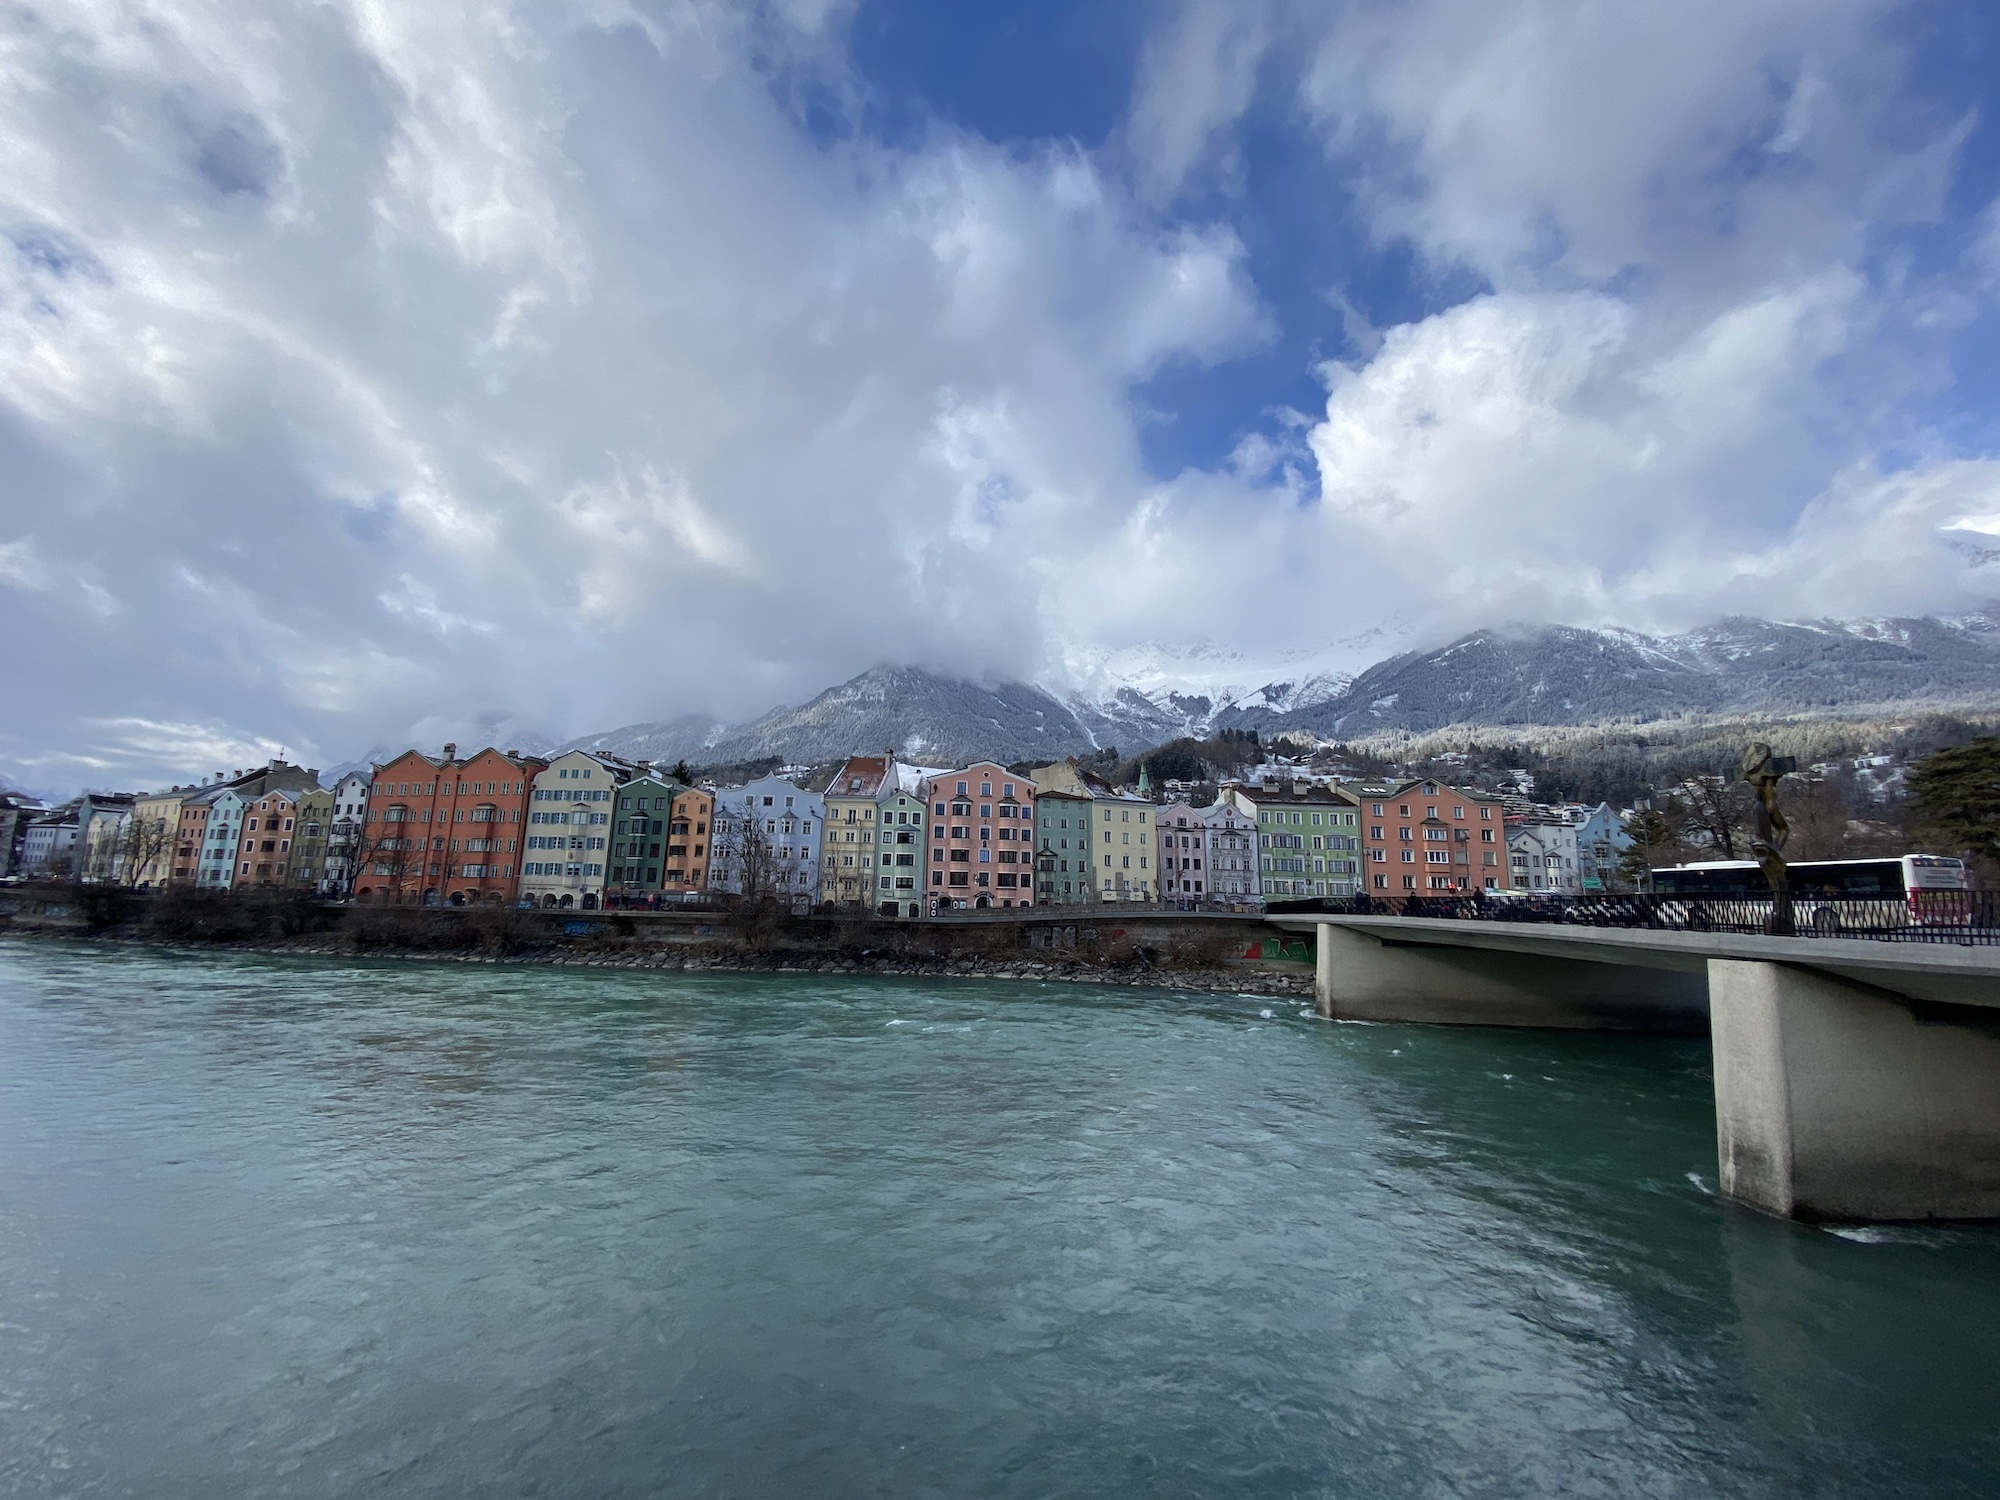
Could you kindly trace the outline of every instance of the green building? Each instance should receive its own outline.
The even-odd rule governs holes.
[[[1361,845],[1358,806],[1351,798],[1327,787],[1297,782],[1255,787],[1232,788],[1224,794],[1240,811],[1254,818],[1257,831],[1257,874],[1262,897],[1267,901],[1354,895],[1361,889]]]
[[[1088,904],[1096,902],[1092,865],[1091,812],[1094,801],[1090,796],[1072,792],[1046,791],[1036,797],[1036,826],[1037,903],[1049,906]]]
[[[680,784],[651,774],[640,776],[618,788],[614,802],[606,887],[608,896],[642,899],[661,892],[664,857],[675,794],[688,790]]]

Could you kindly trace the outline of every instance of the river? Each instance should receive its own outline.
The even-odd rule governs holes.
[[[0,941],[0,1494],[28,1496],[1991,1496],[2000,1486],[2000,1235],[1986,1228],[1823,1230],[1773,1221],[1718,1200],[1706,1044],[1690,1041],[1329,1024],[1274,1001],[1015,983],[589,972],[193,955]]]

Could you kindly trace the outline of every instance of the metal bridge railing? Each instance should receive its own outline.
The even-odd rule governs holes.
[[[1641,894],[1562,895],[1469,893],[1449,896],[1364,896],[1270,903],[1269,915],[1371,915],[1525,923],[1546,923],[1623,929],[1765,935],[1783,931],[1770,896],[1692,896]],[[1794,892],[1790,936],[1843,937],[1885,941],[2000,946],[2000,892],[1923,892],[1911,897],[1824,897]]]

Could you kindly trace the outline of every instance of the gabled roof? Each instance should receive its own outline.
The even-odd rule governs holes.
[[[876,798],[886,788],[895,789],[897,763],[888,756],[850,756],[837,773],[823,795],[830,798]]]

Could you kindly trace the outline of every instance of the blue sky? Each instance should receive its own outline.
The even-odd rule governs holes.
[[[41,0],[0,14],[0,636],[35,641],[0,723],[0,777],[49,788],[240,764],[281,744],[328,762],[392,743],[583,731],[692,713],[740,719],[887,661],[1101,690],[1120,651],[1190,652],[1250,679],[1279,660],[1356,667],[1371,653],[1512,620],[1677,629],[1735,611],[1796,617],[1964,611],[2000,595],[1964,538],[2000,530],[2000,14],[1987,4],[1872,0],[1222,0],[942,6],[886,0],[275,1],[250,28],[221,0]]]

